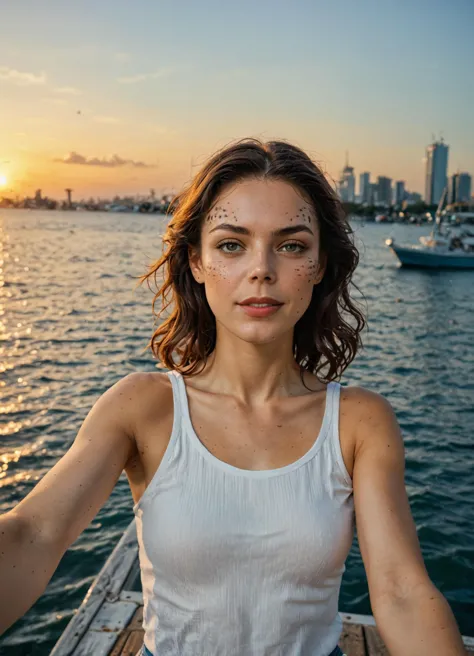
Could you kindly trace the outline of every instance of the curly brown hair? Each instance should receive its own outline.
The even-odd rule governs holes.
[[[294,358],[300,367],[301,377],[306,369],[326,383],[339,378],[352,361],[362,345],[361,332],[366,324],[365,317],[350,297],[349,288],[351,284],[358,289],[351,279],[359,261],[359,253],[353,242],[353,233],[340,201],[319,166],[300,148],[283,140],[264,142],[251,137],[235,142],[212,155],[187,187],[172,200],[167,213],[171,215],[163,240],[163,255],[148,267],[148,272],[139,277],[139,285],[153,277],[156,285],[158,271],[162,276],[162,283],[154,297],[152,305],[154,315],[159,319],[171,308],[170,313],[155,331],[147,347],[169,369],[175,369],[185,375],[195,375],[200,364],[204,365],[216,345],[216,322],[206,298],[204,286],[195,281],[189,265],[189,247],[199,248],[202,224],[224,187],[249,178],[286,181],[298,189],[314,208],[320,229],[320,248],[327,256],[326,270],[320,283],[314,286],[310,305],[294,327],[293,344]],[[155,311],[156,301],[160,301],[160,311]]]

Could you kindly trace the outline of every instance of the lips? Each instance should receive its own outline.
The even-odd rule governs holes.
[[[239,303],[239,305],[264,305],[277,306],[282,305],[282,303],[271,297],[250,297]]]

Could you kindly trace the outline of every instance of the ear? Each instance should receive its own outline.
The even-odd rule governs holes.
[[[321,251],[320,254],[319,258],[318,271],[316,275],[314,285],[316,285],[320,283],[324,276],[326,270],[327,264],[327,254]]]
[[[202,262],[199,247],[189,246],[188,249],[188,255],[190,268],[193,276],[197,283],[202,284],[204,281]]]

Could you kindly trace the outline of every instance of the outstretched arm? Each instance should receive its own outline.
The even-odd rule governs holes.
[[[45,590],[64,553],[90,523],[109,497],[127,462],[134,455],[136,448],[134,435],[133,408],[137,405],[140,393],[139,381],[145,374],[137,373],[128,375],[106,391],[96,402],[85,419],[71,447],[21,502],[10,511],[0,516],[0,635],[30,608]]]
[[[380,395],[362,388],[355,388],[352,401],[354,407],[356,439],[353,479],[354,499],[358,539],[367,576],[372,609],[380,634],[392,656],[465,656],[466,652],[457,624],[447,601],[430,580],[423,559],[404,483],[405,461],[403,438],[394,412],[388,401]]]

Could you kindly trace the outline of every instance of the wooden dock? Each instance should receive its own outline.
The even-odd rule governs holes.
[[[142,628],[143,606],[135,520],[133,519],[87,593],[83,602],[59,639],[50,656],[132,656],[137,656],[142,646],[144,633]],[[349,656],[390,656],[377,630],[375,621],[372,616],[342,613],[343,630],[339,644],[343,652]],[[474,654],[474,637],[462,637],[468,654]]]

